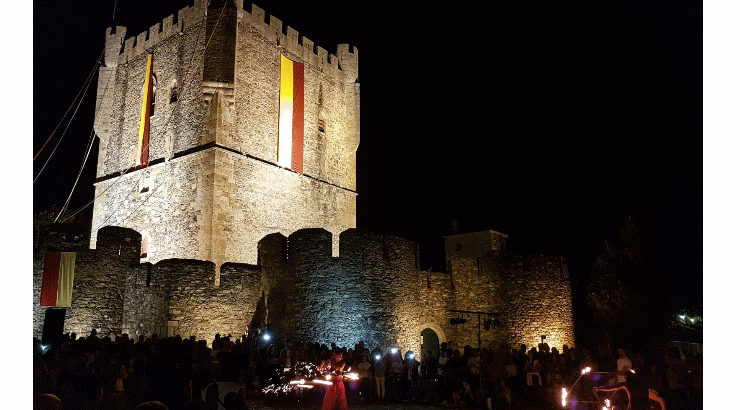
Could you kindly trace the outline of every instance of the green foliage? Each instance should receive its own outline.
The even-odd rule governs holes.
[[[38,245],[43,228],[55,222],[60,212],[60,208],[56,205],[52,205],[49,209],[34,213],[33,218],[34,248]],[[91,213],[92,209],[91,208],[85,212],[80,212],[67,220],[65,215],[69,214],[69,210],[57,220],[57,224],[62,222],[80,225],[83,232],[89,232],[91,229]]]
[[[615,240],[605,241],[605,253],[592,263],[587,289],[587,301],[594,324],[591,331],[602,333],[594,335],[602,339],[607,333],[622,338],[633,338],[647,339],[646,334],[656,329],[656,323],[661,316],[660,309],[661,299],[654,289],[658,275],[654,258],[649,245],[649,229],[638,225],[634,219],[628,217]]]
[[[702,307],[681,309],[680,311],[674,312],[669,323],[669,327],[672,329],[681,330],[685,329],[699,332],[703,332],[703,326]]]

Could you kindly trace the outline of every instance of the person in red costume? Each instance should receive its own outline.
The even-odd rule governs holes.
[[[348,410],[348,407],[343,379],[343,373],[345,365],[343,358],[343,354],[341,350],[337,349],[333,353],[331,359],[327,362],[322,363],[318,370],[321,371],[328,371],[331,376],[332,384],[328,386],[321,410]]]

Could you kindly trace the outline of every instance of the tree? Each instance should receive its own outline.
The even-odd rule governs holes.
[[[80,225],[82,232],[90,232],[91,228],[91,217],[92,209],[75,214],[67,219],[65,216],[57,219],[60,210],[58,206],[54,204],[48,209],[34,213],[33,218],[33,227],[34,249],[38,247],[41,237],[42,230],[47,226],[57,221],[57,223],[62,222]]]
[[[624,341],[639,345],[655,344],[664,326],[660,324],[665,318],[663,299],[659,290],[662,276],[657,267],[651,243],[651,229],[639,223],[629,216],[620,230],[616,239],[605,241],[605,253],[592,263],[587,290],[587,300],[598,336],[603,340]]]

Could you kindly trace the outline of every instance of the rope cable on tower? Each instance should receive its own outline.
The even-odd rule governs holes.
[[[224,13],[227,2],[225,1],[213,30],[209,38],[206,42],[203,52],[204,56],[207,50]],[[138,205],[136,209],[120,221],[118,223],[124,223],[137,212],[140,207],[150,199],[158,190],[161,184],[158,184],[142,203]],[[160,137],[165,131],[170,121],[173,117],[172,113],[179,105],[182,100],[180,97],[170,111],[164,124],[161,128],[161,131],[154,137]],[[196,53],[195,49],[191,55],[191,56],[188,66],[184,75],[183,76],[183,95],[187,84],[190,85],[193,83],[185,81],[187,80]],[[121,179],[131,168],[129,168],[110,186],[106,190],[110,188],[121,180]],[[115,211],[108,216],[102,224],[95,229],[96,231],[103,227],[105,224],[115,212]],[[152,139],[150,139],[146,146],[142,147],[142,150],[147,149]],[[99,195],[85,206],[86,207],[96,199],[101,195]],[[148,164],[143,168],[148,168],[150,164]],[[122,205],[120,203],[116,210]],[[80,208],[75,214],[82,210]]]
[[[135,169],[136,165],[136,159],[134,163],[123,171],[116,180],[93,199],[71,214],[69,217],[65,218],[63,222],[68,221],[80,212],[92,204],[97,199],[110,189],[118,184],[126,174]],[[189,90],[189,86],[193,83],[188,82],[188,75],[192,66],[196,52],[194,49],[190,58],[189,63],[182,80],[182,94]],[[161,136],[167,128],[175,110],[179,105],[183,98],[179,98],[169,112],[161,131],[154,138],[162,137]],[[216,28],[217,28],[225,10],[226,2],[225,2],[215,26],[204,48],[203,53],[207,50]],[[149,147],[151,140],[141,149],[143,150]],[[105,96],[108,88],[108,82],[106,85],[103,95]],[[145,168],[149,166],[148,163]]]
[[[35,183],[38,178],[44,170],[53,156],[55,152],[65,135],[81,104],[92,81],[92,75],[88,77],[87,85],[84,92],[77,105],[70,121],[68,122],[62,135],[55,146],[52,152],[33,181]],[[100,63],[99,60],[96,65]]]
[[[64,205],[55,219],[54,222],[55,224],[66,209],[71,199],[73,193],[76,187],[82,173],[90,152],[92,148],[94,140],[95,135],[93,130],[91,130],[90,138],[88,143],[88,147],[77,177],[70,193]]]
[[[79,91],[77,95],[70,105],[65,113],[55,128],[52,132],[47,140],[34,157],[33,159],[34,161],[43,150],[56,132],[59,127],[62,123],[64,119],[72,108],[82,92],[85,85],[84,82]],[[95,64],[86,81],[87,82],[94,73],[96,68],[97,68],[101,58],[103,54],[101,54],[98,58]]]

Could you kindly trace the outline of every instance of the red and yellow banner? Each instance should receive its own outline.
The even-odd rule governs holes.
[[[44,306],[67,307],[71,306],[71,300],[74,277],[74,273],[76,252],[50,252],[46,254],[40,299],[40,305]]]
[[[138,165],[148,165],[149,153],[149,141],[150,121],[152,104],[151,103],[153,96],[152,65],[152,54],[149,54],[147,60],[146,75],[144,85],[144,95],[142,100],[142,104],[138,142],[138,151],[139,156],[137,161]]]
[[[278,164],[285,167],[289,167],[295,171],[302,174],[303,160],[304,114],[304,65],[290,60],[281,54],[280,93],[279,131],[278,140]]]

